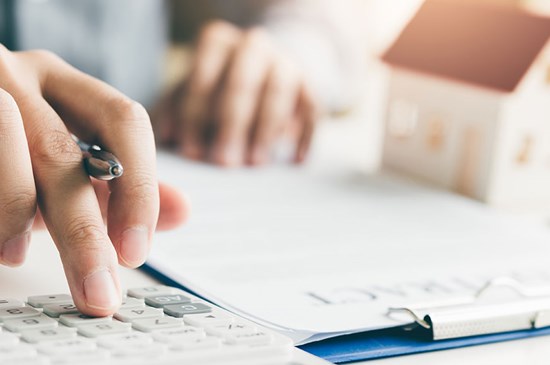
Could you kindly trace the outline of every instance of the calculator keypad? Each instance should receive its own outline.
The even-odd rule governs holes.
[[[111,317],[89,317],[78,312],[70,296],[65,294],[48,295],[28,297],[27,303],[14,299],[0,299],[0,364],[39,364],[52,365],[75,364],[185,364],[189,363],[218,364],[254,357],[256,364],[291,365],[292,342],[284,336],[259,328],[254,324],[234,316],[178,289],[165,286],[150,286],[150,287],[130,289],[119,310]]]

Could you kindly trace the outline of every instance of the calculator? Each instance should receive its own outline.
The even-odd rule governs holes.
[[[121,307],[112,317],[90,317],[78,312],[70,295],[62,294],[29,296],[26,301],[9,298],[0,298],[0,364],[5,365],[85,365],[89,364],[168,365],[252,364],[259,365],[324,365],[329,364],[294,347],[290,339],[280,334],[233,314],[180,289],[160,285],[129,289],[123,299]]]

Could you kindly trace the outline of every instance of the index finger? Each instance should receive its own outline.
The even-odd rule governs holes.
[[[47,69],[48,76],[43,83],[43,91],[46,98],[60,109],[71,129],[91,143],[97,144],[116,155],[124,167],[124,175],[110,182],[109,187],[111,191],[108,210],[108,233],[117,251],[120,263],[129,267],[137,267],[145,261],[159,214],[159,192],[156,174],[156,155],[154,139],[151,124],[146,111],[141,105],[129,99],[110,86],[83,73],[60,61],[54,61]],[[79,119],[70,117],[78,115]]]

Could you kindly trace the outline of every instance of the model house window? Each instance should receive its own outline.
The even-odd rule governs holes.
[[[446,124],[444,118],[440,116],[432,116],[428,121],[427,128],[426,144],[428,148],[433,151],[438,151],[442,149],[445,143],[446,131]]]
[[[391,136],[398,139],[405,139],[413,135],[417,127],[418,119],[418,107],[416,103],[411,102],[404,100],[395,100],[390,104],[388,128],[388,131]]]
[[[530,161],[532,156],[532,152],[534,144],[534,138],[530,135],[525,135],[520,143],[519,149],[515,158],[517,165],[527,165]]]

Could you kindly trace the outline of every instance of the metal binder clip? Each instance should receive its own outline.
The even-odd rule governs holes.
[[[395,308],[389,308],[388,314],[397,313],[405,313],[412,317],[415,323],[427,330],[431,331],[433,340],[438,340],[464,337],[545,327],[550,326],[550,291],[530,290],[522,286],[518,281],[503,276],[490,281],[481,288],[468,300],[460,300],[453,303],[434,302],[426,306],[411,306]],[[498,288],[510,289],[511,299],[492,301],[485,300],[492,290]]]

